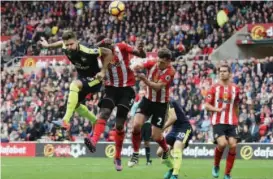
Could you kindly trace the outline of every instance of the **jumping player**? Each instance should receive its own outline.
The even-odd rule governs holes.
[[[219,177],[220,163],[221,158],[224,150],[226,146],[229,146],[229,150],[228,155],[226,161],[226,166],[224,179],[231,179],[230,175],[236,156],[236,148],[238,136],[237,126],[238,124],[238,114],[239,92],[239,87],[234,84],[230,81],[231,77],[231,68],[227,65],[221,65],[218,70],[219,76],[219,82],[213,85],[210,89],[206,98],[205,109],[212,112],[212,117],[211,117],[213,128],[213,133],[215,141],[217,145],[215,149],[214,162],[214,166],[212,170],[212,174],[215,178]]]
[[[113,50],[114,57],[108,66],[106,73],[105,90],[105,94],[99,104],[100,110],[98,115],[98,119],[93,132],[93,136],[89,138],[85,138],[85,143],[88,148],[91,152],[95,152],[96,145],[101,135],[105,129],[106,122],[110,116],[114,108],[117,107],[116,122],[116,131],[115,142],[116,152],[114,161],[117,172],[122,170],[121,159],[121,153],[123,142],[125,135],[124,128],[124,124],[127,118],[128,113],[132,107],[135,97],[135,92],[133,88],[132,88],[135,84],[135,77],[134,73],[130,67],[130,60],[129,55],[132,54],[142,58],[146,58],[146,54],[143,49],[143,43],[141,42],[138,43],[137,48],[132,47],[125,43],[118,43],[113,45],[111,39],[102,39],[105,37],[100,37],[98,46],[107,48]]]
[[[183,107],[176,101],[172,99],[170,101],[170,106],[168,114],[168,120],[167,120],[163,129],[165,130],[171,127],[171,128],[167,133],[166,138],[165,136],[168,145],[173,149],[173,168],[172,168],[164,175],[164,179],[177,179],[181,167],[183,150],[187,147],[189,142],[192,137],[192,128],[185,114]],[[160,157],[162,156],[162,152],[163,152],[161,147],[160,146],[156,154]]]
[[[139,155],[139,151],[141,140],[141,128],[146,120],[152,116],[151,122],[152,126],[152,136],[153,140],[157,142],[163,149],[162,160],[163,163],[170,167],[173,165],[169,157],[170,153],[165,139],[162,134],[165,119],[168,108],[169,98],[169,89],[173,79],[175,71],[171,64],[172,59],[172,54],[170,50],[166,48],[163,48],[158,51],[158,60],[148,61],[142,65],[138,65],[134,68],[137,70],[145,68],[148,72],[147,75],[147,79],[144,74],[140,73],[136,76],[141,80],[147,85],[147,96],[143,97],[140,103],[135,116],[134,121],[132,135],[132,141],[134,152],[128,164],[129,167],[132,167],[138,163]]]
[[[75,111],[81,116],[86,118],[90,120],[94,124],[96,120],[96,116],[91,112],[90,112],[86,106],[79,102],[83,101],[87,94],[91,93],[95,93],[100,91],[102,84],[102,80],[105,76],[106,70],[109,63],[113,57],[111,50],[104,48],[89,48],[79,43],[77,39],[75,34],[71,31],[65,31],[62,36],[62,40],[54,43],[50,44],[43,38],[41,38],[40,43],[43,47],[48,48],[57,48],[61,47],[68,58],[75,67],[78,73],[78,79],[71,82],[67,105],[66,112],[62,122],[55,121],[55,123],[68,130],[70,127],[69,121]],[[104,58],[103,67],[100,69],[97,57],[101,56]]]

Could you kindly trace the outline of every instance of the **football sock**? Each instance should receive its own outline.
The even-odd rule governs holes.
[[[173,156],[174,158],[173,163],[174,161],[173,166],[173,173],[171,174],[175,175],[178,175],[181,167],[182,161],[182,153],[181,149],[177,149],[175,148],[173,152]]]
[[[117,130],[115,136],[115,149],[116,147],[115,159],[119,159],[121,158],[121,154],[123,142],[125,134],[124,130],[120,131]]]
[[[80,104],[78,108],[77,107],[75,111],[79,114],[79,115],[88,119],[92,124],[93,125],[96,121],[96,116],[90,111],[88,109],[85,105]]]
[[[163,150],[165,152],[167,152],[169,150],[165,139],[164,137],[160,140],[156,141]]]
[[[65,116],[63,118],[64,121],[68,123],[74,112],[77,104],[78,104],[79,89],[77,85],[73,83],[72,82],[70,86],[70,90],[69,92],[67,106]]]
[[[145,147],[145,153],[147,162],[150,162],[150,147]]]
[[[141,137],[140,132],[132,132],[132,143],[135,154],[136,153],[140,152],[139,151],[140,146],[141,142]]]
[[[98,119],[96,122],[94,129],[93,135],[92,137],[92,141],[96,144],[100,138],[101,134],[104,132],[106,124],[106,121],[103,119]]]
[[[214,152],[215,156],[214,154],[214,166],[217,166],[218,167],[220,163],[223,153],[224,150],[220,150],[217,145]]]
[[[230,148],[229,151],[226,161],[226,165],[225,174],[228,175],[229,175],[233,167],[236,156],[236,148]]]

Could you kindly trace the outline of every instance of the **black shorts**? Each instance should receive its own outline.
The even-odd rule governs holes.
[[[169,146],[173,147],[176,140],[182,141],[185,146],[184,148],[187,148],[188,145],[190,140],[191,140],[193,134],[192,133],[192,128],[190,124],[187,125],[186,124],[183,128],[175,129],[175,128],[170,131],[166,136],[165,138],[168,145],[171,145]]]
[[[149,118],[152,116],[151,123],[151,124],[157,127],[162,129],[164,125],[166,118],[168,108],[169,104],[170,103],[165,103],[153,102],[144,97],[143,97],[136,112],[136,113],[140,113],[145,115],[145,116]]]
[[[214,143],[217,143],[217,138],[222,136],[226,136],[226,138],[231,137],[235,137],[233,138],[239,139],[239,135],[237,127],[238,126],[226,124],[215,124],[217,125],[213,125],[213,131]]]
[[[141,137],[143,141],[150,141],[151,139],[151,124],[146,122],[142,127],[141,132]]]
[[[82,102],[88,94],[93,93],[91,94],[95,93],[100,92],[102,86],[102,82],[98,81],[95,79],[91,77],[80,77],[77,79],[81,81],[83,86],[80,92],[79,93],[79,99],[78,97],[79,102]]]
[[[130,110],[134,102],[135,96],[135,92],[133,88],[131,87],[120,87],[106,86],[105,89],[103,98],[100,100],[99,104],[98,104],[100,108],[107,108],[112,110],[114,107],[120,105],[128,109],[128,111]]]

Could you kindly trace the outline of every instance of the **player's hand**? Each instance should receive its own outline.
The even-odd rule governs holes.
[[[145,80],[146,78],[145,74],[141,73],[137,73],[136,76],[138,78],[141,80]]]
[[[105,44],[109,45],[113,44],[113,42],[110,38],[106,38],[103,40]]]
[[[226,107],[221,107],[223,108],[218,108],[217,112],[222,112],[226,110]]]
[[[96,74],[96,78],[101,81],[105,78],[105,72],[100,72]]]
[[[136,72],[142,69],[144,67],[140,64],[134,64],[136,65],[132,65],[132,69],[135,73]]]
[[[41,47],[48,48],[49,46],[49,45],[47,41],[46,41],[44,37],[41,37],[40,41],[38,42],[43,46]]]

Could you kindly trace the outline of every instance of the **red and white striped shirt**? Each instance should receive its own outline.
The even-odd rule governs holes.
[[[146,98],[153,102],[156,102],[165,103],[169,102],[169,91],[171,83],[173,80],[175,72],[174,68],[170,64],[166,69],[162,70],[159,69],[156,61],[154,60],[150,60],[145,63],[144,64],[144,68],[146,68],[148,70],[147,77],[149,81],[156,82],[162,82],[166,83],[166,86],[163,87],[157,92],[150,87],[148,85],[147,88]]]
[[[238,115],[236,111],[238,106],[239,100],[239,91],[240,91],[239,87],[232,83],[227,86],[224,86],[218,83],[214,85],[209,89],[206,99],[206,102],[212,105],[217,108],[225,108],[225,110],[221,112],[213,112],[211,119],[212,121],[212,125],[219,124],[239,125],[238,124]]]
[[[133,52],[133,47],[129,46],[128,44],[122,43],[117,43],[114,47],[113,51],[114,55],[114,56],[113,60],[109,63],[108,69],[106,73],[106,80],[105,85],[108,86],[121,87],[134,86],[135,84],[135,77],[133,72],[130,68],[130,61],[129,54]]]

